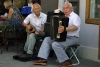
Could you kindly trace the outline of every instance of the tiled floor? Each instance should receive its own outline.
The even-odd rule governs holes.
[[[48,62],[47,66],[43,66],[33,65],[34,60],[25,62],[17,61],[19,60],[14,60],[12,56],[16,54],[16,50],[15,49],[17,48],[13,47],[9,47],[9,50],[7,51],[6,52],[4,48],[3,54],[0,54],[0,67],[59,67],[59,63],[55,61],[57,60],[56,59],[50,60],[48,60]],[[89,60],[81,58],[79,58],[80,62],[80,64],[75,66],[72,67],[100,67],[100,62],[96,62]],[[1,50],[1,45],[0,47],[0,52]],[[74,59],[74,61],[75,61],[75,60]]]

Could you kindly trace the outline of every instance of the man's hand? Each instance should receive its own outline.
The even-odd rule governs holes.
[[[32,29],[32,31],[34,31],[35,33],[36,29],[32,24],[29,24]]]
[[[30,25],[27,25],[26,30],[27,33],[31,33],[30,30],[31,29]]]
[[[58,33],[62,33],[64,30],[64,26],[59,26],[58,31]]]
[[[41,30],[39,30],[39,34],[43,36],[46,34]]]
[[[28,24],[30,25],[27,25],[26,30],[27,33],[30,33],[35,32],[36,29],[35,28],[32,24]]]
[[[31,26],[29,25],[28,24],[26,28],[28,29],[31,29]]]
[[[37,31],[36,30],[35,34],[39,35],[39,32]]]
[[[35,34],[44,36],[46,34],[41,30],[37,31],[36,30]]]

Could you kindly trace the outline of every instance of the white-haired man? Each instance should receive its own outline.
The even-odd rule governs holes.
[[[27,33],[27,38],[24,48],[24,52],[28,53],[27,54],[27,58],[28,57],[32,56],[33,52],[33,49],[36,42],[36,34],[40,34],[39,33],[41,30],[43,33],[44,29],[44,23],[46,22],[47,16],[47,15],[41,12],[41,7],[38,3],[34,3],[32,9],[32,13],[28,15],[25,19],[22,24],[23,24],[24,27],[28,30],[32,29],[31,28],[30,24],[34,26],[35,28],[34,32],[33,30],[34,33]]]
[[[50,37],[46,37],[43,42],[41,46],[39,51],[38,56],[40,59],[34,62],[33,64],[38,65],[46,65],[47,64],[47,60],[50,50],[51,46],[54,51],[58,59],[59,63],[61,63],[60,67],[65,67],[72,66],[72,63],[69,58],[65,52],[64,48],[71,45],[76,44],[78,43],[78,39],[79,35],[80,25],[81,23],[80,18],[77,14],[72,11],[72,4],[68,2],[65,2],[65,4],[63,6],[64,13],[66,17],[69,17],[69,23],[68,27],[66,27],[67,34],[66,41],[62,42],[59,42],[51,40],[51,38]],[[58,33],[62,33],[64,30],[64,26],[60,26],[58,29]]]

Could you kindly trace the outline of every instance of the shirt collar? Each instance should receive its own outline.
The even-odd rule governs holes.
[[[68,17],[70,17],[73,13],[73,11],[72,11]],[[65,16],[66,16],[66,15],[65,14]]]
[[[40,11],[40,15],[39,18],[43,17],[42,16]],[[38,17],[34,14],[33,12],[33,16],[36,17]]]

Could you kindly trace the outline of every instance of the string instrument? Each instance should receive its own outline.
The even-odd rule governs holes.
[[[29,33],[31,33],[38,32],[40,36],[41,35],[44,36],[46,34],[42,31],[37,31],[35,27],[31,24],[28,25],[32,28],[28,29],[26,27],[26,32]]]

